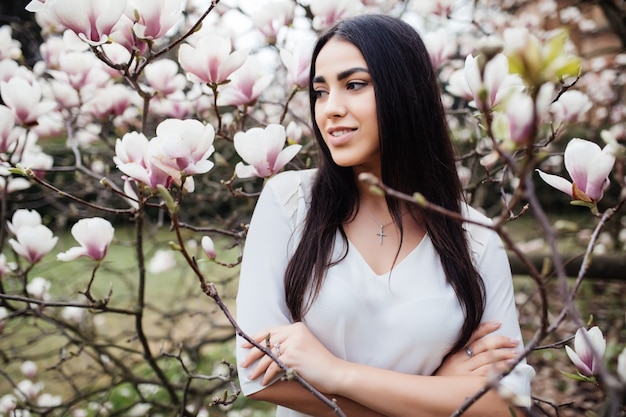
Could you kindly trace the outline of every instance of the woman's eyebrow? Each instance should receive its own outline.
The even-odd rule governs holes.
[[[367,68],[359,67],[355,67],[343,71],[338,74],[337,76],[337,80],[340,81],[346,78],[355,73],[360,72],[364,72],[369,73],[368,69]],[[325,83],[326,81],[324,77],[322,76],[315,76],[312,81],[314,83]]]

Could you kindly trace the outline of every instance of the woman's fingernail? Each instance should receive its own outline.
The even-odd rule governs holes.
[[[500,326],[502,322],[498,320],[495,320],[491,322],[491,325],[494,327],[498,327]]]
[[[516,345],[516,347],[519,343],[519,340],[511,338],[509,338],[509,340],[512,345]]]

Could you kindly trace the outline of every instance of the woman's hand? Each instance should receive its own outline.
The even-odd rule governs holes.
[[[252,337],[256,342],[263,346],[267,345],[278,358],[289,368],[294,370],[303,378],[317,389],[326,393],[332,393],[335,386],[335,380],[340,373],[336,371],[343,361],[333,355],[326,348],[309,330],[303,323],[298,322],[293,324],[269,329]],[[259,359],[257,366],[249,372],[247,378],[253,380],[263,375],[262,383],[266,385],[282,372],[279,366],[268,356],[248,342],[244,342],[242,346],[251,350],[241,364],[242,368],[247,368]]]
[[[473,333],[465,349],[450,355],[445,358],[441,366],[435,371],[434,375],[443,376],[486,376],[490,373],[495,371],[499,372],[505,368],[509,360],[515,358],[520,352],[512,349],[519,345],[519,341],[505,336],[489,335],[501,327],[501,323],[497,321],[482,323]]]

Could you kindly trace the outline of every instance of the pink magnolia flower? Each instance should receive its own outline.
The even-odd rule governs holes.
[[[562,123],[566,123],[577,122],[591,109],[593,104],[588,96],[580,91],[576,90],[568,90],[562,94],[556,102],[552,103],[550,110],[554,117],[554,121],[557,126]]]
[[[269,44],[275,44],[279,32],[282,28],[286,28],[293,23],[295,6],[293,2],[284,0],[273,0],[268,2],[259,3],[259,6],[252,15],[252,21],[255,27],[262,33]]]
[[[22,374],[26,377],[30,379],[32,379],[36,376],[37,372],[37,365],[35,362],[26,360],[20,366],[20,370]]]
[[[14,213],[11,221],[7,221],[7,227],[10,232],[15,236],[21,227],[26,226],[36,226],[42,224],[42,219],[40,214],[36,210],[18,209]]]
[[[171,185],[172,179],[169,174],[153,164],[151,160],[153,151],[150,147],[149,141],[142,133],[134,132],[128,132],[121,139],[117,139],[116,144],[116,155],[113,159],[119,169],[124,173],[133,179],[142,183],[156,190],[158,185],[162,185],[167,188]]]
[[[174,178],[179,177],[182,172],[186,175],[202,174],[207,172],[213,167],[213,163],[207,159],[214,151],[213,143],[215,134],[214,129],[211,124],[206,125],[197,120],[191,119],[184,120],[174,119],[166,119],[157,126],[156,132],[157,136],[151,140],[151,146],[160,146],[160,152],[156,152],[152,155],[164,171],[170,172]]]
[[[496,138],[504,140],[505,146],[510,148],[520,144],[525,144],[530,138],[534,125],[534,110],[535,104],[530,96],[522,92],[515,92],[508,98],[504,104],[504,112],[495,113],[493,123],[493,130]]]
[[[16,77],[6,82],[0,82],[0,94],[5,105],[13,111],[16,122],[24,125],[28,125],[36,123],[38,118],[43,115],[56,108],[56,103],[42,99],[42,90],[40,84],[36,81],[30,82],[24,78]]]
[[[1,253],[0,254],[0,280],[11,271],[11,270],[7,262],[7,260],[5,254]]]
[[[287,69],[289,78],[291,82],[300,88],[305,88],[308,86],[311,61],[311,54],[313,45],[309,43],[305,45],[299,44],[293,53],[285,48],[280,51],[280,56],[283,63]]]
[[[13,111],[6,106],[0,105],[0,153],[7,153],[13,151],[16,143],[21,133],[21,128],[15,128],[15,121]]]
[[[184,2],[183,0],[157,0],[145,1],[137,0],[131,2],[133,9],[133,15],[136,13],[139,19],[134,25],[133,30],[138,38],[143,39],[155,40],[161,38],[182,19]]]
[[[115,25],[112,30],[109,37],[112,41],[121,46],[129,53],[136,53],[139,55],[143,55],[148,49],[148,43],[134,35],[133,28],[135,24],[135,19],[134,15],[131,17],[123,14]],[[113,62],[121,63],[122,62],[128,62],[128,60],[114,60]]]
[[[6,325],[6,319],[8,316],[8,312],[6,308],[2,307],[0,307],[0,334],[2,333]],[[5,413],[9,411],[11,411],[10,410],[5,402],[5,400],[7,396],[2,396],[4,397],[0,397],[0,413]]]
[[[145,67],[144,74],[147,82],[149,86],[162,95],[166,96],[183,90],[187,82],[185,76],[178,72],[178,65],[175,61],[168,59],[161,59],[151,63]]]
[[[222,38],[216,35],[210,34],[198,39],[195,46],[184,44],[180,46],[179,51],[178,60],[182,68],[186,71],[188,79],[193,82],[197,82],[209,84],[220,84],[225,82],[235,70],[241,67],[248,56],[249,50],[239,50],[231,53],[231,43],[229,39]]]
[[[44,7],[40,12],[50,13],[57,21],[75,33],[84,41],[93,46],[102,45],[108,41],[108,36],[112,31],[115,25],[121,17],[126,7],[126,0],[47,0]]]
[[[615,152],[614,145],[610,144],[601,149],[596,143],[578,138],[574,138],[567,144],[564,155],[564,162],[566,170],[572,178],[571,182],[559,176],[545,173],[537,169],[541,178],[549,185],[569,195],[575,201],[581,201],[587,203],[595,203],[601,199],[604,191],[610,183],[609,176],[615,162]]]
[[[22,55],[20,42],[12,38],[12,30],[11,26],[7,25],[0,26],[0,61],[7,59],[15,60],[19,59]]]
[[[620,380],[624,383],[626,383],[626,346],[619,355],[618,357],[617,364],[617,373]]]
[[[218,97],[218,105],[240,106],[241,105],[253,105],[261,94],[271,83],[273,79],[273,75],[265,72],[258,63],[248,60],[237,72],[233,74],[231,82],[227,84],[221,93]]]
[[[574,344],[574,351],[568,346],[565,347],[567,355],[570,359],[583,375],[590,376],[596,375],[599,369],[599,364],[603,357],[606,347],[606,341],[603,336],[602,332],[596,325],[589,330],[582,328],[578,329],[575,335]]]
[[[57,254],[57,259],[66,262],[74,260],[81,256],[86,256],[98,261],[102,260],[105,257],[110,244],[114,236],[114,229],[110,222],[105,219],[98,217],[80,219],[71,229],[71,233],[80,246],[71,248],[65,252]]]
[[[23,225],[17,230],[15,239],[9,239],[9,243],[15,252],[29,263],[34,264],[40,261],[45,255],[51,251],[58,241],[58,237],[53,236],[52,231],[42,224],[33,226]]]
[[[120,116],[133,105],[133,100],[137,97],[135,92],[125,85],[119,84],[114,84],[107,87],[94,89],[91,99],[84,104],[83,110],[91,114],[98,119],[106,119],[111,116]]]
[[[412,3],[412,7],[420,14],[424,16],[425,15],[433,14],[441,16],[448,16],[452,12],[456,2],[456,0],[431,0],[429,1],[421,1]]]
[[[424,36],[424,43],[429,53],[430,59],[432,64],[435,69],[442,67],[448,60],[451,55],[455,52],[456,46],[454,39],[450,36],[448,34],[445,28],[440,28],[439,30],[426,33]]]
[[[153,274],[159,274],[174,269],[177,265],[174,251],[170,249],[158,249],[148,263],[147,268],[148,271]]]
[[[202,248],[206,255],[208,259],[212,260],[216,259],[216,255],[217,256],[213,240],[208,236],[203,236],[201,243]]]
[[[357,15],[363,10],[363,5],[360,0],[317,0],[310,3],[310,9],[314,16],[313,25],[314,29],[321,30],[329,27],[338,21],[345,18]]]
[[[471,55],[466,56],[465,66],[462,72],[458,71],[451,75],[448,90],[451,94],[473,100],[473,104],[480,110],[487,111],[497,105],[508,95],[516,91],[521,91],[523,88],[523,83],[520,77],[516,75],[509,74],[509,68],[508,59],[502,54],[498,54],[485,64],[482,74],[479,65],[478,58]]]
[[[234,135],[234,146],[236,151],[249,166],[240,162],[235,166],[236,173],[239,178],[259,177],[268,177],[276,173],[286,165],[298,153],[302,146],[296,144],[290,145],[283,149],[286,141],[286,134],[285,129],[282,125],[274,124],[270,124],[265,129],[259,128],[252,128],[245,132],[239,132]]]

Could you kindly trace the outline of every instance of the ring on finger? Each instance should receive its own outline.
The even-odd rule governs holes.
[[[280,342],[275,342],[273,346],[273,347],[275,351],[276,356],[280,356],[281,354],[280,346]]]
[[[473,353],[472,349],[468,346],[465,347],[465,352],[469,358],[472,358],[474,355],[474,351]]]

